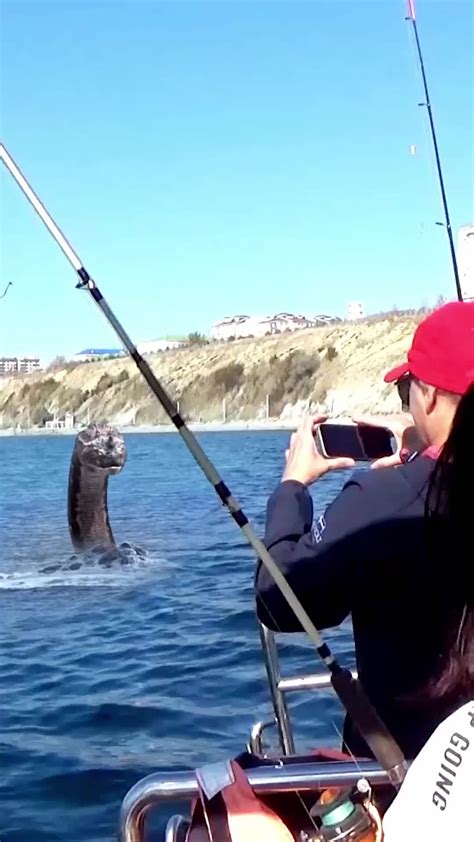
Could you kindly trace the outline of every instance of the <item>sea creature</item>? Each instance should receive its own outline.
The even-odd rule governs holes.
[[[113,535],[108,512],[107,496],[109,476],[119,473],[123,468],[128,458],[124,438],[113,426],[92,424],[77,434],[70,464],[67,505],[69,530],[73,547],[79,553],[70,559],[65,569],[74,570],[95,564],[107,567],[117,564],[131,564],[136,556],[145,556],[145,551],[126,542],[117,546]],[[49,573],[64,569],[63,565],[55,564],[45,568],[40,572]]]

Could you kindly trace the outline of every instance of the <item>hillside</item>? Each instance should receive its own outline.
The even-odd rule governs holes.
[[[199,347],[188,347],[149,356],[151,366],[175,400],[179,400],[181,412],[191,421],[222,420],[222,404],[225,397],[227,420],[265,418],[265,402],[268,395],[270,417],[284,419],[293,417],[309,406],[328,409],[334,416],[364,412],[391,412],[400,410],[395,389],[383,383],[383,375],[389,367],[403,359],[420,316],[387,315],[374,319],[227,343],[213,343]],[[121,426],[159,424],[167,419],[133,363],[127,358],[67,366],[63,369],[0,379],[0,428],[41,425],[55,414],[61,418],[67,410],[74,412],[76,424],[105,421]]]

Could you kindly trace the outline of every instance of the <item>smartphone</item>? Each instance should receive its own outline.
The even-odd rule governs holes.
[[[341,457],[347,457],[359,461],[370,461],[391,455],[395,452],[397,447],[395,438],[391,430],[385,427],[375,427],[360,425],[354,425],[334,424],[326,422],[319,426],[315,434],[318,448],[323,455],[328,458]]]

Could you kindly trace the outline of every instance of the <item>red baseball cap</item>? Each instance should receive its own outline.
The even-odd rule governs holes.
[[[385,382],[394,382],[408,373],[430,385],[458,395],[463,395],[474,381],[474,301],[470,302],[451,302],[434,311],[419,324],[415,332],[408,355],[407,361],[390,370],[384,377]]]

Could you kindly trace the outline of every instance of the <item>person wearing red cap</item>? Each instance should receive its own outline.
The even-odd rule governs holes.
[[[326,459],[316,450],[314,430],[325,418],[306,418],[291,440],[282,480],[267,504],[265,544],[316,626],[322,629],[338,625],[351,615],[359,677],[371,701],[408,758],[415,757],[440,722],[473,696],[474,684],[474,623],[472,572],[468,568],[472,558],[471,524],[474,474],[474,303],[454,302],[436,310],[418,325],[406,360],[384,376],[396,385],[405,408],[409,407],[420,448],[403,459],[403,440],[389,467],[355,473],[323,515],[313,522],[313,502],[307,487],[330,471],[355,466],[351,459]],[[301,631],[299,623],[263,564],[258,561],[255,580],[258,617],[271,629],[284,632]],[[359,757],[370,756],[370,750],[347,717],[344,729],[344,745]]]
[[[397,382],[410,375],[424,382],[437,387],[452,395],[459,396],[463,395],[474,380],[474,302],[451,302],[437,309],[420,323],[415,332],[407,360],[389,371],[383,379],[387,382]]]

